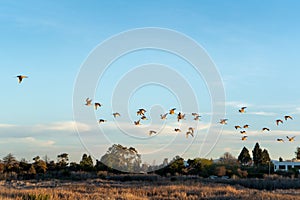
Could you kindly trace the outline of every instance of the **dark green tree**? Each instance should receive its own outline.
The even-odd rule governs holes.
[[[244,146],[241,152],[238,157],[238,161],[243,165],[248,165],[251,161],[252,160],[250,154],[249,155],[249,150],[245,147]]]
[[[19,170],[20,168],[19,173],[20,175],[24,175],[27,174],[31,166],[31,164],[29,164],[23,157],[19,163]]]
[[[195,175],[199,175],[203,177],[208,177],[209,175],[208,171],[210,166],[213,164],[213,161],[208,159],[202,158],[196,158],[194,159],[188,159],[188,173],[191,174]]]
[[[182,174],[183,170],[185,167],[184,163],[184,159],[179,156],[177,156],[174,158],[173,159],[170,164],[167,168],[168,168],[167,173],[171,173],[173,175],[177,173],[180,174]]]
[[[73,171],[80,171],[82,169],[80,165],[81,164],[79,164],[75,162],[70,162],[69,167],[70,170]]]
[[[297,147],[295,154],[296,154],[296,159],[299,159],[300,161],[300,147]]]
[[[92,171],[94,169],[93,162],[93,161],[90,155],[88,157],[87,154],[83,154],[82,159],[80,162],[80,168],[84,171]]]
[[[270,158],[268,151],[265,149],[263,150],[261,156],[262,154],[261,164],[264,165],[268,165],[271,159]]]
[[[57,168],[55,161],[52,160],[52,161],[47,162],[47,170],[50,171],[55,171]]]
[[[255,146],[252,152],[253,156],[253,161],[255,166],[260,166],[258,165],[262,164],[262,149],[260,147],[258,141],[255,145]]]
[[[14,156],[10,153],[8,155],[3,158],[4,170],[4,172],[10,173],[13,172],[17,172],[19,168],[19,163]]]
[[[68,155],[67,153],[63,153],[57,156],[57,163],[56,165],[59,169],[63,169],[67,167],[68,165],[69,157],[68,159]]]
[[[110,168],[106,165],[101,162],[102,161],[96,160],[95,169],[97,171],[112,171],[114,170]]]
[[[47,166],[46,162],[42,160],[39,160],[35,162],[34,161],[33,165],[36,171],[36,173],[41,174],[45,174],[47,170]]]

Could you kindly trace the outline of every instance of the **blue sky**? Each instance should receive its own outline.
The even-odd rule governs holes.
[[[72,100],[74,85],[81,66],[92,50],[107,38],[127,30],[146,27],[158,27],[170,29],[180,32],[192,38],[205,49],[217,67],[223,80],[226,97],[226,116],[229,120],[215,148],[207,157],[217,158],[227,150],[236,156],[244,146],[252,150],[256,142],[268,150],[273,160],[281,156],[286,159],[292,159],[300,138],[298,122],[300,112],[299,69],[300,59],[298,54],[300,43],[299,13],[300,3],[293,1],[215,1],[165,1],[156,2],[136,1],[88,1],[0,1],[0,45],[0,86],[2,94],[0,107],[1,111],[0,120],[0,152],[2,157],[11,152],[19,158],[30,159],[38,154],[42,156],[46,154],[53,160],[59,153],[66,152],[70,154],[71,160],[78,161],[83,153],[87,151],[82,145],[74,128]],[[94,115],[112,120],[110,103],[111,91],[122,75],[140,65],[150,63],[159,63],[174,67],[175,70],[188,80],[195,92],[200,104],[200,112],[203,116],[200,126],[205,130],[210,123],[214,124],[218,122],[210,122],[210,103],[209,94],[203,80],[192,71],[188,63],[177,57],[164,52],[146,50],[141,52],[135,52],[120,58],[111,66],[99,84],[95,97],[105,106]],[[128,109],[134,121],[136,109],[143,105],[148,109],[154,106],[151,116],[173,107],[180,106],[173,94],[165,88],[153,85],[149,85],[136,91],[130,100]],[[147,153],[147,145],[158,149],[171,141],[175,149],[184,149],[192,140],[187,140],[182,132],[182,138],[160,134],[153,141],[145,140],[134,144],[122,137],[122,133],[115,130],[112,122],[103,126],[113,135],[110,139],[115,142],[136,146],[138,150],[143,148]],[[107,149],[106,143],[96,142],[103,139],[98,135],[87,135],[88,147],[98,157]],[[165,157],[171,158],[175,156],[171,148],[165,148],[148,158],[147,162],[151,163],[155,158],[158,164]],[[247,141],[240,141],[241,135],[233,129],[233,125],[249,123],[250,127]],[[201,140],[196,138],[191,149],[184,154],[185,158],[198,156],[197,150]],[[275,127],[275,120],[290,113],[295,119]],[[276,138],[284,138],[296,135],[296,142],[277,143]],[[24,74],[30,76],[22,84],[18,84],[14,76]],[[96,132],[99,130],[80,123],[79,130]],[[240,106],[248,106],[247,113],[240,115],[237,111]],[[176,121],[173,115],[165,125],[171,129]],[[259,130],[264,126],[269,126],[272,131],[263,135]],[[159,104],[161,108],[154,109]]]

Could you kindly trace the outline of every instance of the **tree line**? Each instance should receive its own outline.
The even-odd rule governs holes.
[[[0,160],[0,179],[29,179],[66,178],[81,179],[91,177],[104,177],[109,174],[119,174],[131,172],[148,173],[152,173],[164,176],[171,175],[195,175],[203,177],[208,177],[213,176],[220,177],[224,176],[229,177],[238,177],[240,178],[255,177],[263,178],[264,174],[274,173],[270,157],[267,149],[261,149],[259,143],[256,143],[252,151],[252,158],[248,149],[244,146],[236,159],[230,152],[225,152],[219,159],[215,160],[203,158],[197,158],[185,160],[179,156],[176,156],[169,162],[166,157],[160,165],[150,165],[142,162],[141,156],[135,148],[131,147],[126,147],[119,144],[112,145],[102,157],[94,163],[91,155],[83,154],[79,163],[73,162],[69,162],[69,155],[66,153],[59,154],[56,161],[50,160],[46,155],[43,159],[39,156],[35,156],[30,163],[24,159],[18,160],[10,153]],[[293,169],[289,172],[276,172],[282,175],[293,175],[298,176],[299,170]],[[300,147],[298,147],[295,153],[297,159],[300,159]]]

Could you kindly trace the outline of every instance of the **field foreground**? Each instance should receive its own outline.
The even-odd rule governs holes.
[[[97,179],[82,181],[78,182],[53,180],[49,181],[26,181],[0,182],[0,199],[8,200],[12,199],[17,200],[46,200],[54,199],[77,200],[116,199],[120,200],[125,199],[192,199],[262,199],[283,199],[287,200],[296,199],[300,199],[300,189],[277,190],[269,191],[245,188],[245,187],[238,185],[230,185],[222,183],[202,182],[198,180],[176,181],[165,180],[163,181],[131,181],[125,182]]]

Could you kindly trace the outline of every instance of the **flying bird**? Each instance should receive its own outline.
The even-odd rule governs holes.
[[[240,114],[241,113],[245,113],[245,109],[248,107],[241,107],[243,108],[239,109]]]
[[[144,115],[140,118],[143,120],[148,120],[146,116]]]
[[[185,114],[182,114],[180,111],[177,116],[177,118],[178,122],[183,119],[185,119]]]
[[[284,140],[280,138],[278,138],[277,141],[280,142],[284,142]]]
[[[249,136],[244,136],[240,139],[244,141],[245,140],[247,140],[247,137]]]
[[[270,129],[265,127],[261,129],[263,130],[261,131],[270,131]]]
[[[227,124],[228,119],[220,119],[220,122],[219,123],[223,125]]]
[[[140,122],[140,120],[136,121],[134,121],[134,124],[137,125],[141,125]]]
[[[192,116],[196,117],[200,115],[197,113],[192,113]]]
[[[293,142],[295,137],[295,136],[292,137],[286,136],[290,142]]]
[[[18,78],[18,82],[21,83],[24,78],[28,78],[28,76],[22,75],[17,75],[19,76],[15,76]]]
[[[91,106],[92,104],[92,99],[86,98],[86,102],[85,105],[87,106]]]
[[[114,118],[122,116],[119,114],[121,113],[116,112],[114,113],[113,114]]]
[[[194,117],[195,122],[196,121],[200,120],[200,117],[202,116],[198,115]]]
[[[174,131],[176,132],[180,132],[182,131],[178,128],[175,128]]]
[[[286,121],[289,119],[293,120],[292,116],[290,116],[287,115],[285,116],[284,117]]]
[[[247,131],[243,130],[239,132],[242,134],[246,134],[246,132]]]
[[[283,123],[283,121],[281,119],[277,119],[276,122],[277,127],[279,124],[279,123]]]
[[[98,124],[106,122],[108,120],[100,119],[99,120],[98,122],[100,123]]]
[[[165,113],[165,114],[162,115],[162,113],[160,116],[162,120],[168,119],[166,118],[168,114],[169,113]]]
[[[149,133],[150,137],[152,134],[156,134],[157,132],[153,130],[150,130]]]
[[[176,108],[171,109],[169,110],[169,114],[174,115],[172,114],[176,114],[175,113]]]
[[[235,127],[235,129],[241,129],[241,126],[237,125],[233,127]]]
[[[244,128],[249,128],[249,125],[247,124],[242,127]]]
[[[95,103],[94,104],[95,110],[99,109],[97,108],[103,106],[99,103],[97,102]]]
[[[189,131],[187,131],[186,134],[186,138],[188,138],[188,135],[191,135],[193,138],[194,136],[193,132]]]
[[[194,133],[194,129],[195,130],[193,127],[189,127],[188,130],[190,132]]]
[[[137,115],[144,115],[146,111],[146,110],[142,108],[143,109],[139,109],[137,112]]]

